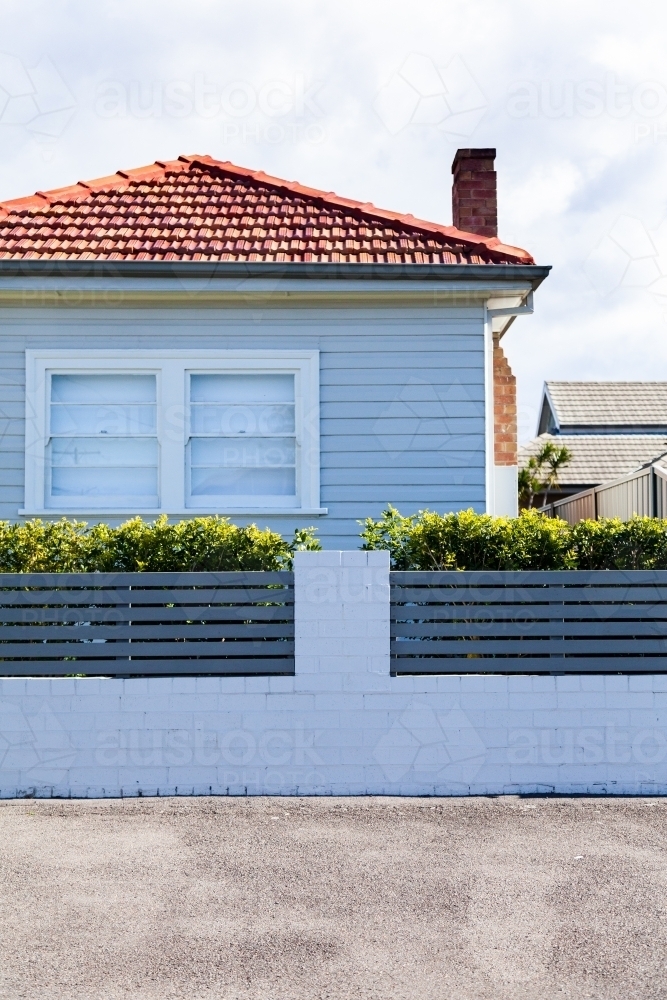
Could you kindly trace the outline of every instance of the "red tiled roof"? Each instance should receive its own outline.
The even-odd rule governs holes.
[[[212,159],[194,155],[125,171],[103,178],[0,203],[0,259],[102,259],[351,263],[534,264],[527,251],[504,245],[496,238],[483,237],[382,209]]]

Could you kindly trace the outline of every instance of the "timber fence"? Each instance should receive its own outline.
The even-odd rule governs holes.
[[[667,571],[602,571],[486,572],[391,572],[391,674],[462,673],[530,674],[667,672]]]
[[[653,464],[619,479],[548,504],[540,508],[541,512],[564,520],[573,525],[583,519],[594,519],[613,517],[626,521],[635,516],[667,518],[667,470],[659,465]]]
[[[294,588],[292,572],[0,574],[0,675],[85,676],[206,675],[261,675],[294,674]]]

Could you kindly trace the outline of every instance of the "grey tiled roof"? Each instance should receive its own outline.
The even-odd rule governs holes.
[[[552,440],[555,444],[567,446],[572,455],[572,460],[559,475],[560,487],[599,485],[623,476],[652,461],[667,451],[667,435],[619,434],[593,434],[557,435],[543,434],[519,448],[519,466],[524,467],[530,456],[536,453],[547,440]]]
[[[559,426],[634,426],[664,426],[667,434],[667,382],[564,382],[550,381],[546,384]]]

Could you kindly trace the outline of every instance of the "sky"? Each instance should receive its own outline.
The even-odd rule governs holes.
[[[518,381],[520,440],[534,436],[542,384],[547,379],[667,380],[667,6],[644,0],[563,0],[556,6],[516,0],[338,0],[334,5],[298,0],[99,0],[95,2],[3,0],[0,21],[0,201],[184,154],[200,153],[443,224],[451,224],[451,162],[457,147],[496,147],[500,239],[526,249],[553,271],[535,296],[535,315],[517,319],[502,342]]]

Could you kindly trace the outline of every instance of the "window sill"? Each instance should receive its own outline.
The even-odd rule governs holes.
[[[226,517],[231,516],[272,516],[319,516],[328,514],[328,508],[228,508],[215,510],[190,508],[173,511],[161,509],[126,509],[96,508],[60,509],[56,508],[44,509],[36,509],[22,508],[17,511],[20,516],[43,517],[95,517],[99,516],[120,517],[133,517],[137,516],[154,518],[160,515],[165,515],[170,518],[192,518],[218,515]]]

